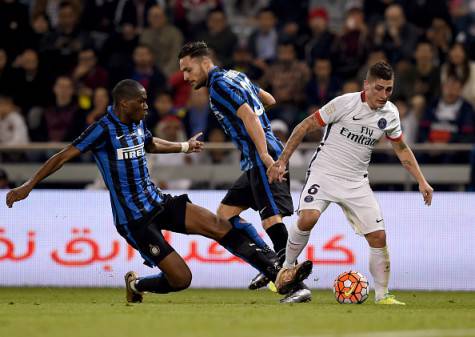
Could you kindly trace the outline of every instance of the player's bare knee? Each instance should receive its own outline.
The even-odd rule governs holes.
[[[377,248],[382,248],[386,246],[386,234],[384,230],[379,230],[365,235],[366,238],[370,247]]]
[[[229,232],[229,231],[232,227],[229,221],[223,218],[216,216],[215,216],[209,225],[207,229],[208,234],[212,239],[217,240],[218,240],[225,236],[225,234]]]
[[[177,291],[186,289],[191,285],[192,277],[191,271],[189,269],[185,271],[182,271],[179,273],[171,277],[168,277],[170,285],[173,289]]]
[[[309,231],[313,229],[319,218],[320,214],[320,212],[315,210],[311,210],[311,211],[306,210],[300,212],[297,224],[298,228],[303,231]]]

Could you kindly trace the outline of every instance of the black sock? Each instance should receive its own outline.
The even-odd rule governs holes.
[[[169,283],[164,273],[159,273],[161,274],[140,278],[135,284],[135,288],[140,292],[150,292],[163,294],[180,290],[172,287]]]
[[[266,276],[274,282],[278,271],[276,267],[276,259],[271,259],[254,243],[245,235],[233,227],[225,236],[218,241],[221,245],[233,254],[243,259],[261,272]]]
[[[288,233],[287,229],[283,223],[277,223],[266,229],[266,232],[270,238],[272,242],[274,247],[274,251],[279,254],[283,251],[285,255],[285,251],[288,237]]]

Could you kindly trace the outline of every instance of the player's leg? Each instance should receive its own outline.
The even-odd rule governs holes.
[[[231,188],[228,191],[218,208],[217,213],[218,217],[229,221],[233,227],[241,231],[256,243],[261,249],[268,249],[267,244],[262,240],[254,226],[240,216],[242,212],[249,208],[256,208],[252,195],[250,183],[248,177],[248,173],[244,172],[235,182]]]
[[[405,304],[396,300],[393,296],[389,294],[388,286],[390,277],[390,258],[386,240],[385,225],[379,205],[368,183],[360,188],[362,189],[357,193],[353,192],[354,196],[348,193],[349,196],[340,204],[348,220],[351,224],[357,234],[364,235],[369,245],[369,269],[374,281],[375,297],[377,303],[384,304]]]
[[[199,234],[214,239],[235,255],[242,258],[261,272],[271,280],[275,280],[279,269],[275,259],[269,259],[267,254],[261,249],[256,246],[253,241],[236,229],[232,227],[229,222],[218,217],[209,211],[200,207],[187,202],[185,223],[187,233],[192,234]],[[306,278],[311,273],[312,265],[310,261],[305,262],[290,269],[284,273],[283,281],[278,287],[279,293],[286,293],[291,289],[294,284],[299,282]]]

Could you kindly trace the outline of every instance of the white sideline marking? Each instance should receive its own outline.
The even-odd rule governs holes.
[[[337,333],[331,334],[317,335],[305,336],[308,337],[471,337],[475,336],[475,329],[441,329],[439,330],[409,330],[387,331],[380,331],[357,333],[343,333],[341,334]],[[302,336],[288,336],[291,337],[304,337]]]

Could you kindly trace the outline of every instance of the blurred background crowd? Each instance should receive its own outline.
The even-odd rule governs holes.
[[[120,79],[129,78],[137,80],[147,89],[150,109],[146,123],[153,134],[166,139],[181,141],[200,131],[204,132],[206,141],[221,142],[228,141],[208,111],[207,89],[192,91],[179,71],[177,57],[183,43],[194,40],[205,40],[213,51],[217,65],[244,72],[254,81],[274,95],[278,104],[268,111],[274,129],[284,141],[292,128],[306,116],[338,95],[361,90],[368,66],[379,60],[385,60],[392,64],[397,75],[392,100],[398,107],[407,143],[474,143],[475,136],[475,0],[469,0],[220,0],[0,0],[0,144],[22,144],[30,142],[69,142],[105,113],[111,101],[110,90]],[[423,155],[420,161],[442,163],[469,162],[468,155]],[[213,163],[239,161],[226,151],[216,150],[201,159]],[[307,141],[317,141],[321,135],[315,133]]]

